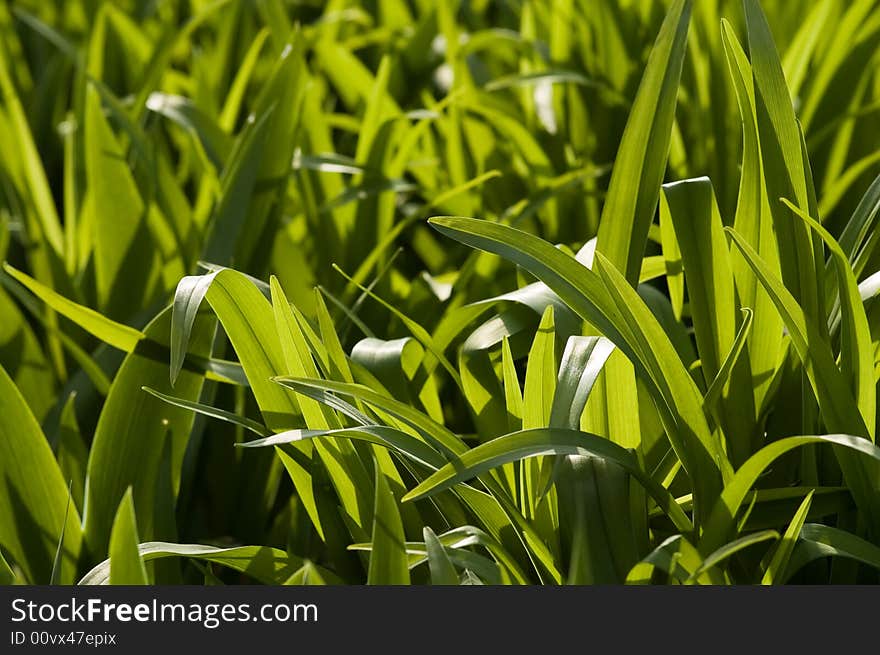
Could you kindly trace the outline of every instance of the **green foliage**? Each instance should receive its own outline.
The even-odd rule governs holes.
[[[880,112],[880,8],[875,0],[818,2],[609,0],[503,3],[409,0],[376,3],[204,2],[51,3],[19,0],[0,4],[0,176],[0,582],[33,584],[258,583],[271,584],[877,583],[880,572],[880,449],[876,447],[880,370]]]

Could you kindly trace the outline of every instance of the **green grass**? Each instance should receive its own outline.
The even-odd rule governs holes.
[[[880,449],[876,445],[880,370],[880,4],[877,0],[801,2],[642,0],[291,2],[0,2],[0,368],[0,583],[123,584],[685,584],[878,583],[880,567]]]

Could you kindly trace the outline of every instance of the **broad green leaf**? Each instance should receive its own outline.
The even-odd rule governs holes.
[[[628,568],[629,563],[623,564],[629,555],[629,548],[615,538],[632,528],[627,513],[605,513],[609,503],[620,503],[625,496],[607,492],[612,488],[617,491],[626,486],[625,495],[629,494],[629,477],[616,466],[593,457],[575,455],[556,460],[552,476],[546,482],[555,483],[558,507],[560,535],[563,543],[571,541],[567,584],[619,582],[625,572],[617,573],[618,564]],[[609,358],[614,352],[613,343],[601,337],[569,337],[560,366],[550,422],[550,426],[578,430],[582,422],[582,415],[591,393],[607,368]]]
[[[660,196],[659,221],[664,268],[670,301],[676,320],[681,322],[684,306],[684,278],[680,247],[677,240],[675,229],[670,212],[669,204],[661,192]]]
[[[860,414],[858,405],[835,363],[828,344],[819,328],[808,318],[789,292],[748,244],[735,231],[729,230],[734,242],[746,258],[764,288],[771,297],[787,328],[794,347],[804,367],[818,402],[823,421],[829,430],[850,433],[867,439],[871,436]],[[876,481],[878,467],[876,462],[861,460],[845,450],[837,448],[835,452],[853,496],[868,521],[875,525],[874,530],[880,530]]]
[[[523,411],[523,398],[518,376],[508,338],[505,334],[502,343],[502,376],[508,420],[508,431],[514,431],[522,429]]]
[[[86,92],[85,129],[85,164],[89,195],[85,203],[86,213],[83,220],[93,234],[95,275],[98,307],[111,318],[123,320],[130,317],[156,296],[159,270],[156,251],[146,220],[148,208],[142,199],[119,142],[105,119],[98,92],[91,86]]]
[[[293,427],[292,423],[299,410],[295,398],[272,382],[271,378],[282,373],[285,369],[284,356],[276,330],[271,306],[259,289],[245,275],[226,269],[216,274],[205,296],[228,336],[249,381],[267,427],[272,430],[281,430]]]
[[[681,254],[698,351],[706,384],[710,384],[718,373],[725,355],[733,344],[737,328],[736,304],[729,251],[711,181],[704,177],[663,185],[663,198],[667,204]]]
[[[272,307],[264,295],[246,275],[228,269],[218,272],[205,296],[227,334],[248,379],[267,428],[272,431],[281,431],[293,427],[300,410],[295,397],[273,382],[272,378],[286,371],[285,357],[276,327]],[[313,523],[321,533],[321,521],[319,517],[310,472],[299,460],[279,452],[281,458]],[[310,445],[301,453],[311,460]]]
[[[270,281],[274,317],[288,373],[294,376],[318,378],[319,374],[304,331],[304,321],[297,320],[277,279],[273,276]],[[307,425],[312,429],[321,429],[341,426],[333,412],[307,398],[300,398],[298,401]]]
[[[556,339],[553,307],[549,306],[544,313],[528,356],[523,393],[523,429],[542,428],[548,426],[555,392],[557,367],[555,352],[555,343]]]
[[[543,315],[528,355],[523,393],[523,429],[534,429],[548,427],[555,393],[557,368],[555,351],[556,339],[553,307],[548,306]],[[542,485],[542,471],[546,470],[547,462],[540,458],[520,462],[520,503],[529,518],[535,518],[542,522],[537,514],[539,502],[543,496],[546,485]]]
[[[783,320],[797,352],[806,370],[820,406],[825,424],[832,430],[846,430],[867,437],[868,433],[864,422],[860,417],[854,397],[842,380],[841,372],[836,367],[830,347],[813,320],[808,317],[789,291],[748,243],[734,230],[727,228],[729,234],[754,271],[765,290],[770,296]]]
[[[30,584],[49,584],[54,555],[63,530],[64,536],[60,566],[57,579],[67,585],[74,579],[81,546],[82,534],[78,512],[72,507],[68,513],[68,489],[46,439],[24,400],[4,369],[0,367],[0,472],[5,482],[5,491],[0,496],[0,546],[21,569]]]
[[[423,367],[425,352],[421,345],[413,338],[387,340],[367,337],[355,344],[351,352],[351,359],[365,367],[374,374],[390,393],[399,399],[408,401],[412,406],[424,408],[435,420],[442,420],[442,412],[434,380]]]
[[[175,495],[179,489],[181,469],[194,418],[193,412],[172,406],[142,391],[144,385],[166,394],[195,402],[200,396],[204,381],[203,373],[183,369],[173,391],[168,380],[167,350],[151,348],[153,341],[167,346],[170,329],[170,310],[166,309],[145,328],[146,341],[126,357],[115,377],[98,421],[89,456],[87,471],[84,516],[84,531],[92,555],[106,552],[113,520],[125,490],[131,487],[138,514],[140,537],[152,538],[156,530],[156,487],[165,442],[169,439],[171,476],[170,485]],[[204,357],[210,356],[216,327],[212,317],[206,316],[196,322],[190,350],[195,354]]]

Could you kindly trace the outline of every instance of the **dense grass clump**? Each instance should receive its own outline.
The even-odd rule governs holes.
[[[404,0],[118,2],[0,2],[0,311],[0,583],[492,584],[877,582],[880,568],[880,452],[877,437],[880,342],[880,7],[879,1],[565,0],[516,2]]]

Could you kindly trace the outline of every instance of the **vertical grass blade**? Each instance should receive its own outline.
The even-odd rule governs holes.
[[[631,284],[637,283],[649,227],[653,221],[667,162],[679,83],[687,42],[687,36],[692,4],[691,0],[676,0],[670,8],[653,48],[625,129],[617,155],[599,227],[597,248],[620,270]]]

